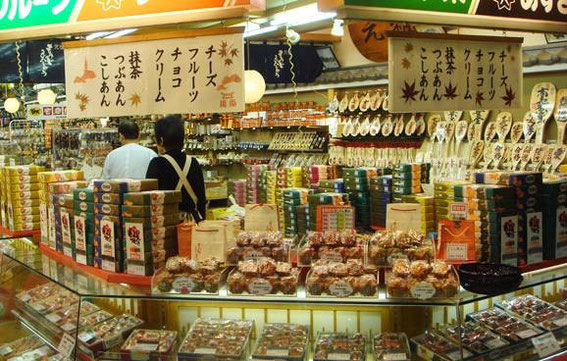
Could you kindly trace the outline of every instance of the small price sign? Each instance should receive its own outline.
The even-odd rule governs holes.
[[[63,356],[68,359],[70,359],[75,347],[75,338],[74,338],[70,335],[66,333],[63,333],[63,335],[59,345],[58,348],[59,353]]]
[[[553,354],[559,351],[561,348],[558,342],[553,333],[549,332],[542,335],[532,338],[531,340],[533,344],[536,351],[540,357],[545,357]]]

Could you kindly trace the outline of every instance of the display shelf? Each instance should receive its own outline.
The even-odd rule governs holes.
[[[226,287],[222,287],[218,295],[202,294],[190,294],[186,295],[169,293],[152,294],[149,286],[128,284],[128,275],[115,273],[117,284],[108,284],[106,279],[100,275],[86,272],[82,267],[73,267],[55,258],[49,253],[43,253],[37,246],[35,249],[4,256],[20,264],[26,268],[61,285],[83,297],[131,298],[161,300],[184,300],[238,303],[264,303],[289,305],[298,304],[325,305],[382,306],[414,306],[418,307],[435,306],[463,306],[492,298],[499,295],[479,295],[461,289],[459,295],[451,299],[439,299],[422,301],[414,299],[387,298],[384,287],[380,287],[376,296],[372,297],[308,297],[304,288],[299,287],[296,297],[281,297],[274,295],[259,296],[239,295],[229,294]],[[567,263],[539,270],[524,273],[524,281],[516,291],[520,291],[545,284],[567,279]],[[96,282],[84,282],[90,278]],[[54,278],[54,274],[63,276]]]

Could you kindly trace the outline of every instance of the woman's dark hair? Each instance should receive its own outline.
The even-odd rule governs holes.
[[[139,128],[136,122],[132,119],[125,119],[119,122],[118,132],[127,139],[137,139],[139,136]]]
[[[166,151],[177,150],[182,150],[184,146],[185,135],[184,134],[184,125],[182,120],[176,116],[168,116],[158,120],[155,125],[154,129],[156,142],[164,147]]]

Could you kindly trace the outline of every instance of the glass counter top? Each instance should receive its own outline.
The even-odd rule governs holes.
[[[480,301],[494,297],[499,295],[483,295],[471,293],[461,288],[459,293],[456,297],[449,299],[436,299],[423,301],[415,299],[387,298],[385,286],[379,286],[377,295],[368,297],[348,297],[340,298],[336,297],[308,296],[304,288],[298,287],[297,295],[290,296],[284,295],[268,295],[262,296],[229,294],[224,284],[218,294],[193,293],[189,294],[163,293],[152,294],[150,287],[135,286],[122,283],[109,283],[103,279],[74,267],[61,263],[45,254],[27,238],[18,239],[0,240],[0,252],[4,252],[0,264],[0,275],[9,269],[15,272],[31,271],[83,297],[134,298],[162,300],[207,301],[245,303],[302,304],[322,304],[345,305],[374,306],[452,306],[463,305]],[[556,281],[567,279],[567,263],[532,272],[524,273],[524,280],[517,291]]]

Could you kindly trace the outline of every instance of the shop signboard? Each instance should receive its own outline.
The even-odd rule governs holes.
[[[318,0],[319,8],[323,10],[337,10],[340,16],[351,19],[375,20],[401,22],[411,21],[417,23],[442,24],[446,25],[512,29],[523,31],[556,32],[567,33],[567,0],[417,0]]]
[[[183,21],[208,20],[233,17],[250,10],[265,10],[265,0],[178,0],[172,1],[154,0],[23,0],[3,0],[0,5],[0,40],[20,39],[28,35],[38,37],[40,30],[43,37],[88,31],[98,31],[107,29],[176,23]],[[197,17],[194,19],[184,18],[189,15]]]
[[[26,105],[26,120],[57,120],[66,119],[66,103],[57,103],[55,104],[46,105],[34,104],[30,104]]]
[[[522,106],[522,67],[521,38],[462,36],[444,34],[402,33],[389,33],[389,111],[394,113],[466,110],[514,109]]]
[[[105,39],[97,41],[64,42],[67,100],[67,114],[69,118],[145,115],[149,114],[237,112],[244,111],[244,71],[242,27],[210,30],[164,33],[151,36],[135,36],[117,39]]]

